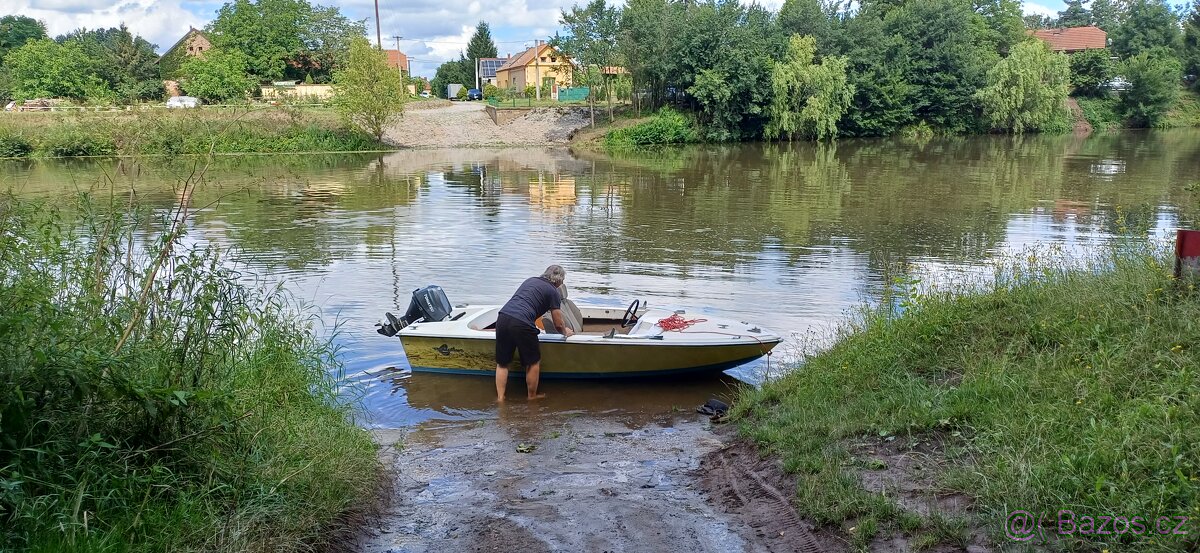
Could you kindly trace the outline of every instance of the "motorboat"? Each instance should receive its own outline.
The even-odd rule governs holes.
[[[547,314],[539,335],[542,377],[571,379],[648,377],[720,372],[758,359],[769,354],[782,340],[778,334],[754,324],[704,315],[698,317],[683,310],[652,307],[637,299],[626,308],[598,305],[576,304],[564,295],[562,310],[564,321],[575,333],[569,338],[557,333]],[[443,290],[435,285],[413,291],[413,298],[404,317],[387,314],[387,322],[379,325],[379,334],[399,337],[412,370],[416,372],[492,375],[495,368],[495,325],[501,305],[451,305]],[[523,372],[518,355],[511,370]]]

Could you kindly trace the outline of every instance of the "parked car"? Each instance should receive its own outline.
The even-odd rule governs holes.
[[[1115,91],[1125,91],[1130,89],[1133,83],[1122,77],[1115,77],[1107,83],[1108,89]]]
[[[431,96],[430,92],[428,91],[422,91],[419,95],[420,97],[425,98],[430,98]]]
[[[166,108],[195,108],[201,105],[202,102],[199,98],[187,96],[176,96],[168,99],[166,103]]]
[[[483,96],[482,92],[478,89],[473,88],[468,90],[467,95],[467,100],[471,101],[476,100],[482,100]]]

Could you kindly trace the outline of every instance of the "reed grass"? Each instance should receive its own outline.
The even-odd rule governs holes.
[[[331,111],[287,106],[264,108],[247,108],[224,110],[166,110],[101,113],[34,113],[0,114],[0,157],[81,157],[86,156],[201,155],[208,154],[378,151],[389,147],[348,126]]]
[[[869,536],[855,536],[855,545],[864,549],[876,533],[899,532],[915,536],[915,544],[961,543],[965,530],[944,522],[899,523],[911,514],[899,508],[893,498],[864,491],[855,474],[862,465],[850,444],[898,438],[905,442],[937,440],[948,444],[942,455],[951,468],[935,477],[940,489],[972,497],[977,517],[968,525],[985,531],[994,542],[1011,545],[1002,532],[1007,513],[1016,509],[1044,515],[1052,522],[1060,509],[1091,516],[1190,517],[1189,535],[1081,534],[1050,540],[1050,548],[1083,551],[1195,551],[1200,535],[1200,329],[1200,300],[1195,283],[1174,280],[1171,251],[1161,243],[1122,242],[1082,260],[1046,250],[1032,251],[997,264],[991,278],[968,285],[935,287],[902,279],[893,296],[873,307],[861,309],[838,329],[834,346],[812,354],[793,372],[744,393],[734,411],[743,433],[777,456],[798,476],[797,504],[804,514],[823,524],[868,523]]]
[[[238,269],[237,254],[208,245],[184,246],[185,207],[158,214],[85,200],[66,217],[51,205],[0,198],[0,363],[0,542],[7,551],[310,551],[328,547],[353,528],[354,519],[374,497],[382,474],[372,441],[353,421],[353,405],[339,395],[339,370],[330,342],[317,337],[317,320],[280,288],[263,285]]]

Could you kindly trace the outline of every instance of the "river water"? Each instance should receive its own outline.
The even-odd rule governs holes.
[[[937,139],[921,143],[890,140],[841,141],[836,144],[705,146],[614,156],[534,149],[426,150],[355,156],[248,156],[221,158],[209,168],[190,202],[197,210],[188,239],[236,247],[250,268],[315,305],[327,327],[336,326],[347,380],[365,406],[364,425],[397,428],[428,420],[491,418],[492,383],[486,378],[410,374],[398,340],[376,335],[374,325],[385,311],[403,312],[414,287],[441,284],[453,303],[502,303],[521,281],[555,262],[566,267],[573,298],[624,306],[633,299],[753,322],[788,335],[823,336],[852,306],[874,299],[896,266],[933,276],[978,268],[1002,253],[1034,245],[1058,244],[1083,251],[1116,233],[1118,212],[1138,231],[1159,235],[1192,222],[1200,208],[1200,194],[1190,190],[1200,179],[1200,130],[1051,137],[985,137]],[[132,195],[141,203],[167,208],[178,201],[179,184],[192,173],[194,162],[0,161],[0,185],[23,195],[63,198],[75,193]],[[689,409],[763,373],[761,362],[719,378],[674,382],[544,383],[549,398],[540,409],[553,413],[592,412],[645,416],[675,408]]]

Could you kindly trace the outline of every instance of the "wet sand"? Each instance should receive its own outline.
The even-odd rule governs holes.
[[[791,489],[783,482],[784,502],[730,481],[748,477],[730,470],[726,454],[743,455],[730,432],[689,409],[637,414],[617,411],[606,414],[561,413],[541,403],[514,399],[489,420],[448,422],[432,420],[408,429],[375,430],[379,442],[396,446],[388,450],[397,478],[392,506],[362,540],[363,553],[413,553],[463,551],[690,551],[814,551],[792,540],[807,531],[787,502]],[[764,514],[779,520],[787,528],[781,532],[777,521],[765,529],[753,519]]]

